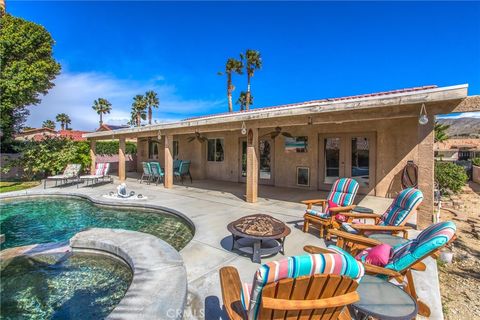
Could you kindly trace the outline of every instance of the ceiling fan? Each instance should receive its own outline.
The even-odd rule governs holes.
[[[263,137],[269,135],[270,135],[271,138],[274,139],[281,134],[282,135],[285,137],[292,138],[294,137],[289,133],[287,132],[282,132],[282,128],[281,127],[277,127],[276,126],[275,131],[268,133],[262,136]]]
[[[196,131],[194,136],[188,138],[187,141],[190,142],[194,141],[195,140],[200,141],[198,142],[202,143],[208,140],[207,138],[203,136],[197,131]]]

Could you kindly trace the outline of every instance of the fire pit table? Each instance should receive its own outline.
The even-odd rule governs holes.
[[[265,214],[256,214],[243,217],[227,225],[228,232],[231,232],[233,239],[232,250],[237,249],[245,253],[252,255],[252,261],[256,263],[261,263],[261,257],[273,255],[279,252],[284,253],[284,247],[285,239],[291,232],[290,228],[281,221]]]

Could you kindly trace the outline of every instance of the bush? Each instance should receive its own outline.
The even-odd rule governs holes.
[[[472,159],[472,164],[475,166],[479,166],[480,168],[480,157],[475,157],[477,158]]]
[[[97,142],[96,145],[96,154],[101,155],[114,155],[118,154],[119,146],[119,142],[117,141],[110,141],[106,142],[105,141],[101,142]],[[131,142],[126,142],[126,148],[125,153],[128,154],[136,154],[137,150],[137,147],[135,143]]]
[[[468,177],[463,167],[457,165],[453,163],[443,162],[435,162],[435,179],[438,184],[440,189],[442,192],[451,191],[457,194],[466,183],[468,179]]]

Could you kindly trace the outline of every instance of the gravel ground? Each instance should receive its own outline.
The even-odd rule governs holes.
[[[452,264],[446,264],[439,262],[439,274],[443,309],[444,315],[446,320],[461,319],[480,319],[480,280],[480,185],[471,183],[458,195],[452,197],[461,204],[459,208],[451,209],[445,202],[445,210],[442,210],[441,215],[442,220],[453,220],[457,226],[457,239],[453,245],[454,258]]]

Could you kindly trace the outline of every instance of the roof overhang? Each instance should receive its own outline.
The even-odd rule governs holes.
[[[104,138],[106,139],[121,135],[133,135],[147,132],[192,127],[239,122],[244,121],[260,120],[284,117],[319,114],[333,112],[348,111],[395,106],[410,105],[420,103],[428,103],[453,100],[460,100],[466,98],[468,94],[468,84],[462,84],[453,86],[434,88],[411,92],[407,92],[395,93],[382,96],[363,97],[346,100],[305,103],[304,105],[300,105],[288,106],[270,109],[253,110],[243,113],[237,113],[214,115],[161,124],[156,124],[110,131],[96,132],[85,134],[82,137],[89,138]]]

